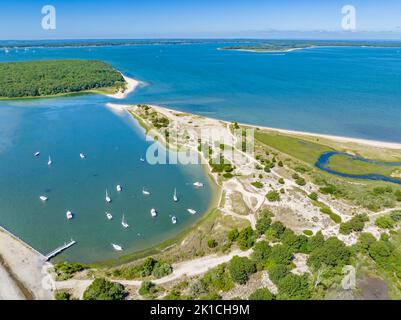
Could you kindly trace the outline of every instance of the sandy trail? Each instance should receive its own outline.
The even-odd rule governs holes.
[[[200,258],[179,263],[173,265],[173,273],[163,278],[151,281],[155,284],[162,284],[181,279],[184,277],[192,277],[204,274],[209,270],[223,263],[230,261],[234,256],[247,257],[251,256],[252,250],[245,251],[235,250],[225,255],[211,255]],[[82,298],[83,294],[87,287],[91,284],[93,280],[78,280],[72,279],[67,281],[57,282],[55,284],[57,290],[72,290],[75,296]],[[143,281],[139,280],[111,280],[120,283],[125,286],[135,286],[139,287]]]

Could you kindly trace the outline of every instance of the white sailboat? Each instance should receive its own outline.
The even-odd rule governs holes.
[[[122,190],[122,189],[121,185],[117,185],[116,188],[117,192],[121,192]]]
[[[39,197],[41,201],[46,202],[48,199],[49,198],[45,196],[41,196]]]
[[[204,184],[200,182],[196,182],[192,184],[194,185],[193,186],[197,187],[198,188],[203,188],[204,186]]]
[[[106,188],[106,194],[105,199],[107,203],[111,203],[112,199],[110,197],[108,193],[108,191]]]
[[[151,195],[150,194],[150,192],[146,190],[144,189],[146,188],[143,188],[142,193],[147,196]]]
[[[176,193],[176,189],[175,187],[174,192],[173,198],[174,202],[178,202],[177,191]]]
[[[48,160],[48,164],[47,162],[48,166],[51,166],[53,162],[52,161],[51,157],[49,156]]]
[[[84,153],[80,153],[80,157],[81,159],[85,159],[86,157]]]
[[[174,215],[171,219],[172,223],[173,224],[177,224],[177,219]]]
[[[129,224],[125,221],[125,217],[123,214],[122,221],[121,223],[124,228],[129,228]]]
[[[194,215],[198,212],[196,210],[192,209],[189,208],[189,209],[186,210],[191,214]]]
[[[35,155],[33,156],[37,157],[41,154],[40,153],[39,151],[33,154]]]
[[[111,213],[107,212],[106,211],[106,216],[108,220],[112,220],[113,219],[113,215]]]
[[[120,245],[114,244],[112,242],[112,246],[114,250],[119,251],[123,251],[123,249]]]
[[[151,216],[153,217],[156,217],[157,216],[157,212],[156,209],[152,208],[150,214],[151,212]]]
[[[71,211],[67,211],[66,214],[67,219],[69,220],[73,219],[73,213]]]

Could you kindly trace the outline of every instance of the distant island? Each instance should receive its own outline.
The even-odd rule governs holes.
[[[104,62],[92,60],[44,60],[42,61],[14,62],[0,63],[0,99],[32,98],[39,97],[44,97],[69,94],[74,93],[91,92],[107,94],[114,94],[121,91],[125,91],[127,87],[127,83],[123,75]]]
[[[295,40],[274,40],[270,41],[258,42],[252,44],[248,44],[233,46],[222,47],[218,50],[233,50],[237,51],[260,52],[287,52],[304,49],[319,47],[360,47],[395,48],[401,48],[401,43],[392,41],[317,41]]]

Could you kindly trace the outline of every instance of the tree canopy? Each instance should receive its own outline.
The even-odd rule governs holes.
[[[126,86],[126,82],[120,73],[104,62],[92,60],[43,60],[41,61],[15,62],[0,63],[0,98],[13,98],[34,97],[47,96],[85,91],[90,90],[104,88],[113,88],[117,90]]]

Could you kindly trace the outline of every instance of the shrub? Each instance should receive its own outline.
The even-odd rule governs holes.
[[[279,161],[278,164],[279,167],[283,167],[284,165],[282,161]]]
[[[86,290],[83,296],[84,300],[123,300],[126,294],[125,293],[124,288],[121,284],[117,283],[113,283],[102,278],[96,278],[93,282]]]
[[[256,272],[256,267],[254,263],[252,261],[245,257],[240,257],[236,256],[231,259],[228,268],[230,275],[233,281],[239,284],[244,284],[249,280],[249,276],[252,274]]]
[[[296,179],[295,183],[296,182],[299,186],[305,186],[306,184],[306,183],[305,179],[300,177],[301,178]]]
[[[269,277],[272,282],[277,285],[281,279],[282,279],[287,276],[290,272],[288,266],[283,264],[279,264],[275,265],[269,269]]]
[[[395,223],[393,219],[388,215],[384,216],[383,216],[376,219],[375,223],[379,228],[386,229],[390,229],[394,228]]]
[[[282,178],[281,178],[277,181],[281,184],[284,185],[285,183],[284,179]]]
[[[357,215],[347,222],[341,224],[340,227],[340,233],[347,235],[351,234],[354,230],[354,232],[358,232],[362,231],[365,225],[365,222],[369,221],[369,220],[366,214],[361,214],[363,215]]]
[[[318,196],[316,192],[313,192],[307,196],[311,199],[311,200],[316,201],[318,200]]]
[[[152,271],[152,275],[156,278],[161,278],[166,276],[172,273],[173,271],[173,269],[171,265],[167,263],[163,262],[157,262],[154,267]]]
[[[236,241],[239,235],[239,233],[238,229],[233,229],[229,231],[228,236],[229,241],[233,242]]]
[[[218,244],[216,240],[212,239],[209,239],[207,245],[208,243],[208,247],[212,249],[212,248],[216,248]]]
[[[265,186],[264,185],[262,182],[256,181],[257,182],[253,182],[250,184],[256,188],[261,189]]]
[[[335,267],[339,265],[341,266],[349,263],[351,253],[344,243],[335,237],[331,237],[326,241],[321,246],[316,248],[311,252],[308,260],[308,264],[312,266],[316,269],[320,268],[323,265]]]
[[[275,300],[275,296],[266,288],[260,288],[256,290],[249,296],[248,300]]]
[[[71,300],[71,294],[65,291],[57,291],[55,294],[55,300]]]
[[[262,269],[265,263],[266,263],[270,256],[271,252],[271,248],[267,241],[261,241],[256,243],[253,249],[253,252],[251,257],[258,267],[258,269]]]
[[[340,216],[336,214],[328,207],[325,206],[320,209],[321,212],[329,216],[334,222],[338,224],[342,222],[342,220]]]
[[[390,213],[390,215],[391,219],[395,222],[400,222],[401,220],[401,211],[394,211]]]
[[[148,281],[143,281],[140,287],[138,292],[140,295],[145,297],[151,295],[153,293],[155,285],[152,282]]]
[[[226,292],[232,289],[234,285],[232,280],[227,270],[226,269],[226,265],[222,264],[210,270],[204,275],[203,280],[203,281],[208,287],[217,291],[222,291]]]
[[[293,257],[293,252],[292,254],[291,248],[286,245],[276,245],[272,247],[268,263],[268,268],[270,265],[270,267],[277,264],[288,264],[292,261]]]
[[[273,202],[277,202],[281,200],[280,195],[277,191],[271,191],[267,193],[266,198],[269,200],[267,201]]]
[[[279,294],[280,299],[291,300],[308,300],[311,296],[311,286],[307,275],[299,276],[292,274],[288,274],[287,276],[280,280],[278,284]]]
[[[286,228],[285,227],[281,222],[274,222],[270,227],[265,234],[266,238],[273,241],[276,240],[281,240],[283,234]]]
[[[59,281],[63,281],[72,278],[73,275],[78,272],[83,271],[86,267],[82,264],[78,263],[74,263],[65,262],[61,263],[57,263],[54,268],[54,270],[56,274],[56,280]]]
[[[307,236],[313,236],[313,231],[311,230],[304,230],[303,233]]]
[[[368,251],[367,250],[369,249],[370,245],[376,242],[376,238],[370,233],[361,233],[358,240],[358,245],[360,249]]]
[[[255,240],[255,235],[253,230],[251,226],[245,228],[240,231],[237,240],[237,244],[239,245],[240,249],[245,251],[246,250],[250,249],[254,244]]]
[[[264,234],[269,228],[271,224],[271,219],[272,213],[266,210],[265,211],[264,210],[256,223],[256,232],[260,235]]]

